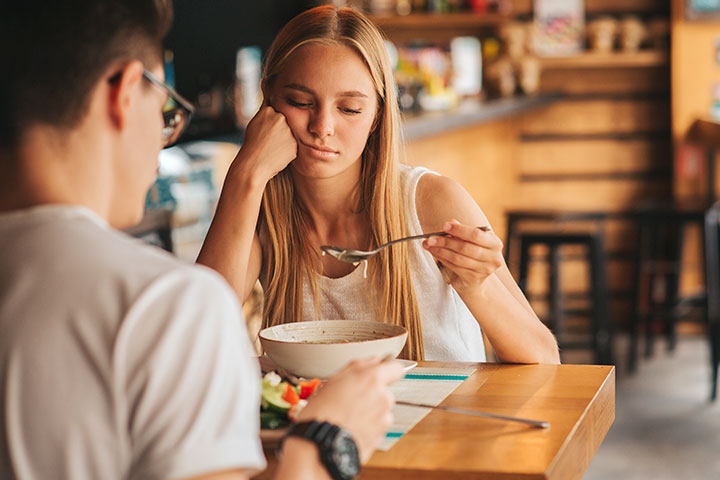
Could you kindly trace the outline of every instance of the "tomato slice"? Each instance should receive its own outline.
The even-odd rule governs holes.
[[[300,389],[299,397],[302,399],[306,399],[314,394],[317,389],[321,383],[320,379],[315,378],[308,381],[304,380],[300,381],[299,385]]]

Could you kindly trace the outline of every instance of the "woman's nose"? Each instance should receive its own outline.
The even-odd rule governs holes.
[[[328,109],[320,108],[315,110],[311,116],[309,127],[310,132],[316,136],[322,138],[322,137],[331,136],[334,134],[334,125],[331,112]]]

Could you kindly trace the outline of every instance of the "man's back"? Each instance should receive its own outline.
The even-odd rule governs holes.
[[[262,467],[264,462],[257,436],[257,422],[258,376],[235,297],[221,279],[207,270],[182,264],[159,250],[145,246],[112,230],[87,209],[64,206],[47,206],[0,215],[0,463],[0,478],[153,478],[184,477],[215,470]]]

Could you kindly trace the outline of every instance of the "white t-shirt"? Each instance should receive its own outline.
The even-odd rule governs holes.
[[[44,206],[0,215],[0,479],[156,479],[179,478],[235,468],[254,470],[264,468],[265,461],[259,439],[259,371],[235,295],[220,276],[206,268],[183,264],[170,255],[111,229],[105,222],[87,209],[70,206]]]

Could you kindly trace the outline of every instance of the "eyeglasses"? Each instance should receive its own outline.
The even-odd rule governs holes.
[[[163,108],[163,112],[164,126],[162,131],[162,135],[164,142],[164,148],[174,144],[182,134],[189,123],[195,110],[192,104],[178,93],[171,87],[156,77],[150,72],[144,69],[143,76],[147,80],[167,93],[169,97],[167,102]]]
[[[195,109],[192,104],[178,93],[171,87],[156,77],[145,68],[143,71],[143,77],[151,83],[164,91],[169,97],[163,108],[163,113],[164,124],[162,132],[162,137],[164,142],[163,147],[168,147],[174,144],[182,134],[189,123],[195,111]],[[122,73],[120,71],[109,79],[109,83],[116,83],[121,77]]]

